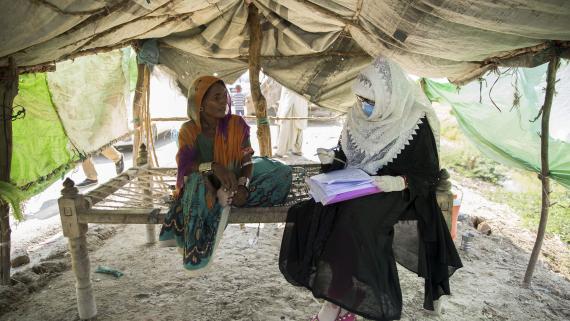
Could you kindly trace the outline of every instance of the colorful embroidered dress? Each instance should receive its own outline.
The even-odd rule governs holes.
[[[201,132],[199,114],[196,107],[201,105],[201,100],[208,88],[220,80],[214,77],[206,76],[195,81],[194,93],[189,99],[189,116],[193,119],[183,124],[179,132],[178,143],[179,149],[176,157],[178,168],[176,190],[176,199],[165,218],[159,239],[164,242],[175,242],[183,254],[183,266],[189,270],[197,270],[208,266],[225,227],[230,210],[230,207],[223,208],[216,202],[215,195],[207,190],[205,180],[215,181],[215,179],[203,175],[196,170],[200,163],[213,161],[225,166],[239,177],[244,160],[248,160],[253,152],[250,146],[249,135],[249,127],[242,117],[231,115],[231,108],[226,116],[219,120],[214,138],[209,138]],[[246,206],[267,206],[279,204],[285,200],[291,184],[291,171],[289,167],[277,162],[263,158],[253,159],[254,169],[249,189],[250,193]]]
[[[176,240],[176,245],[183,251],[183,264],[186,269],[194,270],[206,267],[210,261],[217,243],[226,224],[230,209],[224,210],[215,200],[215,196],[207,192],[205,181],[206,177],[194,170],[199,163],[215,161],[222,164],[238,175],[242,165],[243,149],[249,147],[249,127],[240,116],[227,115],[220,122],[214,139],[208,138],[200,132],[194,121],[189,121],[182,126],[179,136],[179,150],[177,154],[178,171],[177,178],[177,199],[166,216],[160,236],[160,241]]]

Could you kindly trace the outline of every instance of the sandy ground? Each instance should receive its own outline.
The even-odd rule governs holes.
[[[92,280],[98,307],[98,320],[268,320],[306,320],[319,309],[319,304],[308,291],[292,286],[285,281],[278,270],[277,261],[283,228],[274,224],[265,224],[259,229],[260,235],[255,244],[257,225],[248,225],[243,231],[236,225],[228,226],[212,268],[201,277],[189,277],[182,268],[180,255],[174,250],[145,245],[145,226],[90,226],[91,263],[92,271],[100,264],[122,270],[126,275],[117,279],[111,276],[93,273]],[[469,180],[457,180],[464,193],[462,211],[464,219],[459,225],[459,234],[469,230],[476,234],[471,252],[459,251],[465,267],[456,272],[450,281],[453,295],[447,298],[442,316],[435,316],[422,309],[423,295],[423,280],[403,269],[399,269],[404,301],[402,320],[570,320],[570,283],[568,279],[568,247],[557,239],[548,239],[545,243],[545,252],[557,257],[548,264],[540,263],[537,267],[531,290],[520,287],[535,234],[521,228],[518,216],[506,206],[487,201],[476,191],[488,187]],[[55,228],[49,236],[39,243],[24,237],[19,238],[36,257],[33,263],[19,270],[19,293],[3,292],[7,295],[19,295],[20,299],[9,312],[4,306],[0,320],[77,320],[73,273],[69,269],[69,256],[63,251],[64,241]],[[304,152],[309,158],[317,146],[332,146],[337,138],[339,127],[318,127],[307,131]],[[486,217],[494,231],[490,236],[480,234],[471,227],[469,217]],[[172,151],[171,143],[161,147],[161,154]],[[29,266],[36,269],[29,272]]]

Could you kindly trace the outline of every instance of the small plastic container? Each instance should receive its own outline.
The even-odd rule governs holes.
[[[473,246],[473,241],[475,236],[474,234],[470,232],[467,232],[462,235],[461,245],[460,247],[465,253],[470,252]]]

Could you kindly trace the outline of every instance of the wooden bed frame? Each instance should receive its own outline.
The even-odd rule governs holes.
[[[156,225],[161,224],[168,210],[168,200],[162,196],[153,195],[153,184],[174,185],[176,172],[176,168],[150,168],[146,165],[147,155],[146,148],[141,147],[137,161],[137,166],[128,170],[84,195],[79,192],[73,181],[68,178],[63,183],[62,197],[58,200],[63,233],[68,239],[73,271],[76,278],[76,292],[79,317],[84,320],[93,318],[98,314],[92,288],[89,258],[87,248],[86,234],[89,223],[108,224],[147,224],[147,243],[151,244],[156,242]],[[320,170],[320,164],[303,164],[299,165],[290,165],[293,171],[293,182],[291,190],[285,203],[275,207],[241,208],[232,208],[228,224],[245,223],[274,223],[285,222],[287,212],[290,206],[298,202],[309,198],[308,189],[304,181],[305,178],[317,174]],[[448,172],[444,169],[440,175],[440,181],[437,187],[437,201],[449,226],[453,201]],[[141,206],[124,208],[112,204],[121,198],[136,199]],[[138,193],[131,188],[132,194],[119,193],[121,188],[136,181]],[[159,201],[153,205],[153,200]],[[105,208],[106,202],[110,204]]]

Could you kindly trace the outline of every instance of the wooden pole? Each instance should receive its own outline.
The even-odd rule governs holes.
[[[249,50],[249,61],[248,63],[251,92],[256,111],[257,123],[257,133],[260,149],[260,156],[272,156],[270,130],[269,123],[267,117],[267,105],[266,100],[262,94],[259,79],[259,74],[261,67],[260,62],[262,39],[261,25],[257,7],[253,4],[250,4],[248,10],[248,17],[247,21],[249,28],[250,37]]]
[[[18,92],[18,72],[13,58],[9,58],[9,66],[0,69],[0,165],[0,181],[10,182],[10,176],[12,152],[12,109],[13,101]],[[3,285],[10,285],[10,266],[11,232],[9,218],[9,205],[4,202],[0,198],[0,283]]]
[[[87,224],[79,222],[78,218],[81,212],[86,211],[87,207],[86,201],[83,195],[79,194],[77,189],[71,179],[67,178],[63,184],[62,196],[58,201],[63,234],[68,240],[72,263],[72,267],[76,280],[76,292],[77,306],[80,319],[84,320],[94,318],[97,314],[97,310],[90,277],[90,262],[87,247],[86,233],[88,228]]]
[[[140,147],[139,154],[136,161],[138,166],[140,167],[144,166],[148,164],[149,156],[146,146],[143,143]],[[155,224],[146,224],[146,244],[153,244],[157,241],[156,237]],[[152,199],[152,187],[151,183],[143,183],[143,191],[144,195]],[[148,207],[152,207],[152,203]]]
[[[322,121],[330,121],[337,120],[346,113],[342,113],[337,116],[325,117],[298,117],[294,116],[288,117],[284,117],[268,116],[267,118],[270,120],[276,120],[274,121],[283,120],[299,120]],[[174,122],[187,121],[190,119],[187,117],[157,117],[155,118],[150,118],[151,122]],[[242,118],[249,119],[256,118],[255,116],[242,116]]]
[[[147,97],[148,97],[147,92],[149,87],[150,81],[150,75],[149,68],[144,64],[137,64],[137,80],[133,102],[133,110],[132,115],[134,131],[133,138],[133,156],[138,154],[142,136],[141,130],[143,125],[142,120],[142,112],[144,108],[145,104],[148,104]],[[133,166],[137,166],[135,157],[133,157]]]
[[[532,277],[541,249],[545,233],[550,205],[549,194],[550,196],[549,167],[549,121],[552,102],[555,90],[556,75],[560,59],[559,55],[554,55],[549,63],[547,71],[547,84],[544,104],[542,108],[541,135],[541,172],[540,177],[542,184],[542,203],[541,214],[537,236],[530,258],[523,282],[523,287],[527,288],[530,287]]]

